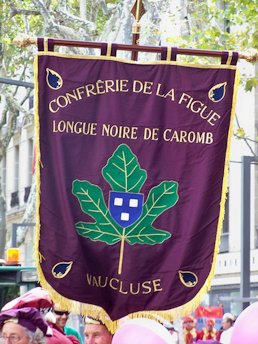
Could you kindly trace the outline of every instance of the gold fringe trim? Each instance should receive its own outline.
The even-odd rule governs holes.
[[[112,321],[103,308],[95,305],[83,303],[66,298],[59,294],[46,280],[40,265],[40,258],[41,254],[39,251],[40,229],[40,218],[39,214],[40,200],[40,169],[42,168],[40,159],[39,122],[38,95],[38,56],[42,55],[42,53],[38,53],[35,58],[34,63],[35,100],[35,130],[36,152],[36,183],[37,187],[36,198],[36,243],[35,248],[37,272],[38,272],[39,280],[43,288],[47,290],[54,303],[58,303],[64,310],[68,310],[75,313],[83,315],[89,315],[102,321],[107,327],[110,332],[114,333],[118,327],[120,319]],[[163,320],[172,321],[181,317],[194,311],[200,303],[204,294],[209,291],[215,271],[217,256],[219,249],[222,226],[224,216],[228,179],[228,172],[230,152],[231,140],[233,133],[233,120],[235,115],[236,101],[236,97],[240,78],[238,70],[236,70],[230,122],[225,159],[224,172],[221,197],[219,218],[218,223],[216,240],[212,265],[210,273],[203,286],[195,297],[187,303],[174,309],[161,311],[144,311],[133,313],[126,316],[129,318],[140,318],[142,317],[151,319],[162,322]],[[232,69],[232,66],[224,66],[225,69]],[[199,68],[207,68],[207,66],[199,66]],[[217,68],[221,68],[219,64]],[[235,70],[237,68],[233,66]],[[54,54],[48,53],[50,55]]]
[[[36,160],[35,164],[36,182],[36,207],[35,211],[36,223],[36,240],[34,248],[35,250],[34,255],[35,253],[35,259],[37,270],[42,260],[42,256],[39,251],[40,231],[40,218],[39,214],[40,198],[40,175],[41,161],[40,156],[39,123],[39,107],[38,100],[39,102],[38,83],[38,55],[36,55],[34,59],[34,101],[35,107],[34,105],[35,110],[34,115],[34,121],[35,143],[35,152]],[[41,279],[39,275],[39,280]]]

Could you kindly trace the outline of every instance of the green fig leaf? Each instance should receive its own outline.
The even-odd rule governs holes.
[[[114,244],[121,239],[122,228],[115,223],[111,217],[104,201],[103,196],[102,190],[97,186],[87,181],[73,180],[72,193],[78,198],[82,211],[86,213],[95,219],[96,223],[86,223],[80,222],[75,225],[77,230],[80,235],[87,237],[92,240],[97,241],[97,240],[105,242],[108,244]]]
[[[127,192],[138,193],[146,180],[147,174],[145,170],[141,169],[136,156],[132,152],[130,148],[126,144],[121,144],[116,150],[110,158],[105,166],[103,167],[102,172],[104,178],[110,185],[113,190],[119,192]]]
[[[80,236],[86,237],[92,240],[93,241],[99,241],[104,242],[110,245],[116,244],[117,242],[121,241],[121,237],[118,233],[114,233],[113,229],[109,226],[105,226],[105,228],[104,228],[95,223],[91,223],[79,222],[75,225],[77,231]]]
[[[144,233],[145,230],[151,226],[158,216],[168,209],[175,205],[178,200],[178,183],[173,181],[164,181],[157,186],[152,188],[149,193],[147,200],[143,207],[143,211],[142,215],[138,221],[134,224],[126,229],[125,237],[129,239],[132,235],[135,239],[140,233]],[[153,239],[154,240],[158,239],[154,234]],[[149,239],[146,238],[147,242],[145,243],[149,243]],[[165,240],[169,238],[171,236],[167,236]]]
[[[131,234],[126,236],[126,240],[128,243],[132,245],[137,243],[140,244],[150,244],[148,245],[160,244],[171,237],[171,234],[168,232],[163,230],[159,230],[153,227],[142,227],[140,231],[137,230],[137,234],[136,231],[132,232]]]

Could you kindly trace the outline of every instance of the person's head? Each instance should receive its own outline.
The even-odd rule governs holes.
[[[48,326],[41,316],[39,311],[37,309],[29,307],[18,309],[13,309],[6,311],[0,312],[0,328],[1,330],[0,343],[17,344],[41,344],[46,343],[44,336],[50,334]]]
[[[105,325],[100,321],[89,317],[85,317],[85,328],[84,332],[85,338],[85,343],[90,344],[111,344],[112,340],[112,336]]]
[[[187,316],[185,316],[183,320],[183,326],[186,330],[191,331],[195,326],[195,320],[193,316],[189,315]]]
[[[215,326],[215,321],[212,319],[208,319],[206,322],[206,327],[208,332],[212,332],[213,330],[214,324]]]
[[[37,329],[35,332],[30,331],[26,328],[20,325],[14,321],[16,319],[11,319],[5,323],[2,328],[1,335],[0,343],[17,344],[42,344],[46,343],[45,337],[41,331]]]
[[[56,325],[63,330],[69,317],[69,312],[62,309],[59,305],[55,304],[53,308],[53,314],[55,315],[56,321]]]
[[[234,320],[234,316],[230,313],[225,313],[222,318],[222,324],[223,330],[226,330],[233,326]]]

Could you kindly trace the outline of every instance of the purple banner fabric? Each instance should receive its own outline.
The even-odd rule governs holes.
[[[39,256],[38,269],[41,283],[55,299],[71,309],[80,309],[82,314],[94,313],[94,305],[102,308],[114,320],[135,312],[160,311],[173,317],[173,311],[184,313],[193,309],[209,286],[214,270],[224,209],[230,136],[237,75],[236,67],[224,65],[216,66],[185,65],[174,62],[138,63],[118,60],[114,57],[78,57],[39,52],[35,61],[35,72],[37,100],[36,122],[38,137],[38,159],[37,172],[38,186],[37,219],[38,233],[37,248]]]

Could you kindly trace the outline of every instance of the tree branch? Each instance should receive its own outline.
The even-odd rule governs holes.
[[[249,143],[248,140],[253,142],[258,143],[257,141],[251,140],[247,138],[245,134],[243,135],[245,136],[240,136],[236,134],[233,135],[239,139],[245,140],[244,141],[250,150],[252,154],[252,155],[256,157],[257,156],[255,152]],[[240,129],[243,128],[240,125],[237,115],[234,117],[236,118],[236,122],[239,130]]]
[[[31,15],[39,15],[41,14],[40,11],[34,10],[29,10],[18,8],[12,3],[10,5],[11,9],[10,10],[10,16],[11,18],[17,15],[21,15],[21,14],[26,16]]]
[[[89,32],[93,32],[93,34],[96,30],[96,24],[91,21],[85,20],[79,17],[73,15],[67,12],[59,10],[59,11],[54,13],[56,19],[62,24],[65,22],[65,24],[79,24],[77,25],[81,28],[82,24],[83,26],[83,30],[85,30],[85,27]]]

